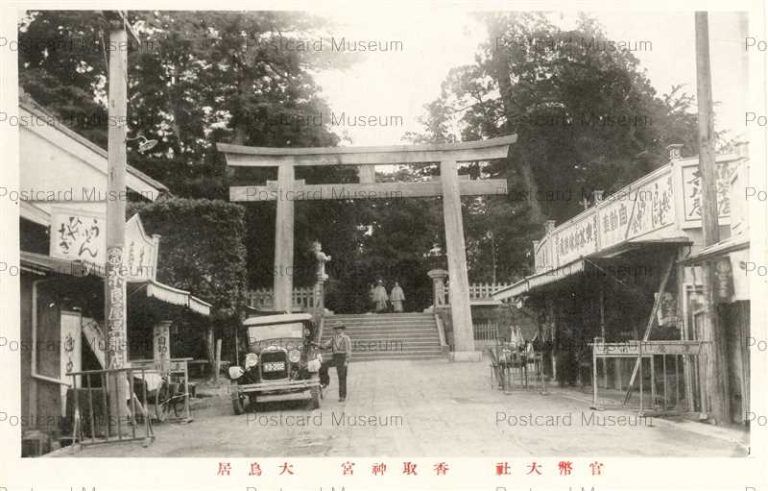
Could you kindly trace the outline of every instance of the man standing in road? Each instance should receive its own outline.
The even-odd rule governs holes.
[[[343,324],[339,324],[334,327],[334,337],[330,340],[322,345],[323,349],[332,348],[332,360],[323,363],[320,370],[320,381],[324,388],[329,384],[330,380],[327,369],[335,365],[339,383],[339,402],[345,402],[347,394],[347,372],[352,350],[352,345],[350,337],[343,332],[346,328]]]

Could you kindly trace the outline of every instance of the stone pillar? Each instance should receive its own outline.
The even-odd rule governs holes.
[[[359,183],[363,184],[374,183],[375,181],[375,166],[371,165],[358,165],[358,171]]]
[[[273,290],[273,310],[290,312],[292,308],[294,242],[294,201],[285,198],[288,190],[292,189],[294,182],[294,169],[292,165],[279,165],[278,170],[278,177],[277,184],[278,188],[276,222],[275,245],[275,260]]]
[[[449,294],[455,345],[454,360],[472,360],[476,359],[473,328],[470,308],[469,287],[466,259],[465,243],[457,166],[456,160],[445,160],[440,163],[443,200],[443,208],[449,277]]]
[[[433,282],[433,308],[435,309],[445,306],[445,280],[448,276],[448,271],[441,269],[432,269],[427,273]]]
[[[170,328],[172,321],[168,320],[164,320],[157,323],[153,328],[153,360],[154,368],[161,372],[165,372],[170,369],[171,358],[170,333]]]

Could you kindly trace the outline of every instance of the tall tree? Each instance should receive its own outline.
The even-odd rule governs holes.
[[[544,13],[489,13],[481,16],[488,30],[488,41],[480,47],[474,64],[452,69],[443,84],[440,98],[427,106],[423,135],[409,135],[412,140],[432,141],[473,140],[517,133],[518,138],[507,159],[477,167],[488,176],[508,178],[509,194],[504,200],[494,197],[465,201],[468,227],[468,252],[473,279],[514,279],[525,273],[530,240],[540,235],[544,220],[563,221],[582,210],[582,200],[597,189],[609,192],[666,162],[666,144],[683,143],[685,154],[694,153],[696,118],[691,109],[691,98],[677,89],[660,98],[641,69],[631,50],[643,47],[625,46],[608,39],[595,20],[581,15],[574,30],[559,29]],[[498,278],[501,270],[507,278]]]
[[[281,147],[336,146],[338,138],[325,123],[329,110],[311,73],[322,68],[349,66],[358,56],[301,48],[327,34],[328,23],[303,13],[281,12],[131,12],[128,17],[141,42],[132,41],[129,50],[129,136],[157,139],[159,143],[148,154],[137,153],[135,145],[129,145],[129,163],[166,184],[175,194],[189,198],[228,199],[229,184],[261,183],[275,175],[274,169],[230,172],[214,145],[220,140],[248,145]],[[99,12],[71,11],[31,11],[20,24],[20,80],[22,88],[71,127],[101,146],[105,146],[108,123],[105,108],[106,86],[106,59],[113,48],[104,42],[105,23]],[[271,284],[274,222],[274,203],[246,204],[246,245],[248,252],[248,279],[251,286]],[[297,208],[298,247],[307,248],[313,238],[329,238],[333,220],[354,230],[353,208],[323,202]],[[313,181],[351,178],[339,169],[306,170],[298,177]],[[337,242],[336,257],[349,256],[357,247],[355,239]],[[350,231],[337,229],[342,238]],[[298,278],[309,282],[309,273]]]

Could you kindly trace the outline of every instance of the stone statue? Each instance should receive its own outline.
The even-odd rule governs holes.
[[[331,256],[327,255],[322,251],[322,247],[320,241],[314,241],[312,245],[312,249],[315,255],[317,262],[317,280],[322,282],[328,279],[325,269],[325,263],[331,261]]]

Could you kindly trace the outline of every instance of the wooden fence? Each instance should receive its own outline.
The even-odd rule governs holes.
[[[510,285],[509,283],[472,283],[469,288],[469,292],[470,300],[481,300],[490,299],[495,292]]]
[[[315,305],[315,296],[313,287],[305,287],[303,288],[295,288],[292,293],[292,310],[297,311],[311,311]],[[262,288],[260,289],[250,290],[247,294],[247,299],[249,306],[261,310],[273,310],[273,291],[269,288]]]
[[[495,341],[499,336],[499,330],[500,326],[497,322],[487,321],[486,322],[478,323],[473,324],[474,338],[477,341]]]

